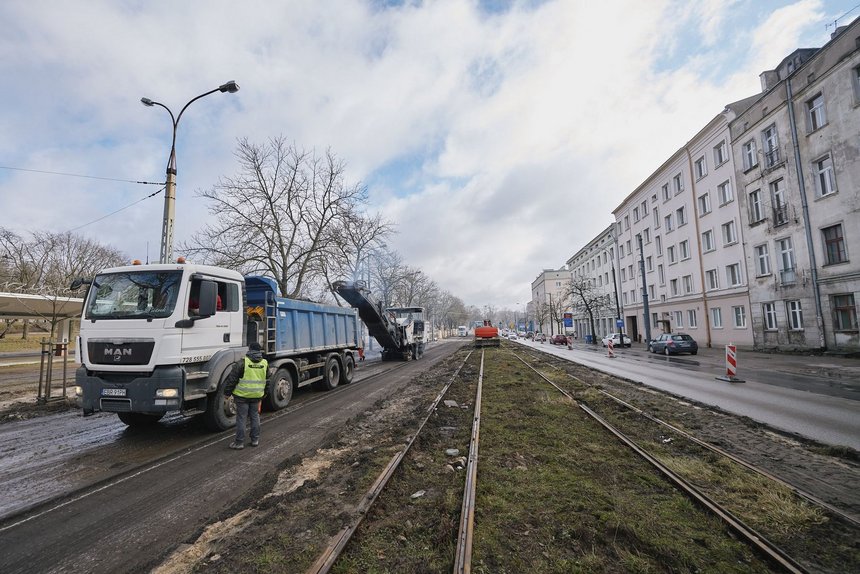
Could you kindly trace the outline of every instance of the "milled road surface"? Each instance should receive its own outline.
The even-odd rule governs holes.
[[[208,434],[195,419],[175,418],[150,431],[128,429],[112,415],[83,418],[68,414],[0,426],[0,482],[5,488],[0,516],[8,516],[0,525],[0,572],[139,572],[148,570],[232,504],[248,496],[263,476],[276,471],[283,460],[316,450],[329,433],[405,386],[416,376],[454,352],[462,342],[433,344],[420,361],[358,367],[355,382],[328,393],[299,391],[288,409],[263,417],[261,447],[234,451],[227,449],[233,433]],[[371,369],[399,367],[378,378],[362,380]]]

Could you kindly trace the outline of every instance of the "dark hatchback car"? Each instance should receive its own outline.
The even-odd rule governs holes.
[[[690,335],[684,334],[663,334],[649,343],[649,350],[653,353],[662,353],[666,355],[685,353],[696,355],[698,351],[698,347],[697,343]]]
[[[553,336],[550,340],[551,344],[566,345],[568,344],[566,335],[558,334]]]

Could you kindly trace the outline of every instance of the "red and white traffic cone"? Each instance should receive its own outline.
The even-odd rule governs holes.
[[[737,369],[737,357],[736,346],[730,343],[726,346],[726,375],[715,378],[721,380],[729,382],[745,382],[745,381],[736,377]]]
[[[610,338],[607,342],[607,354],[608,358],[615,358],[616,356],[614,352],[614,347],[613,340]]]

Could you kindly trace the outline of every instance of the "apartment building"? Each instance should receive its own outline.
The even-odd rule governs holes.
[[[662,333],[674,332],[687,333],[704,346],[733,344],[752,347],[753,339],[749,316],[749,298],[741,229],[740,204],[736,196],[734,161],[730,148],[729,110],[715,117],[683,147],[677,151],[614,210],[620,269],[620,290],[627,332],[635,341],[646,341],[649,329],[652,338]],[[646,317],[645,300],[646,295],[648,308]]]
[[[746,269],[749,279],[753,334],[756,347],[779,349],[819,349],[859,351],[857,306],[860,296],[860,86],[860,19],[835,31],[829,43],[819,49],[799,49],[784,59],[777,68],[761,74],[763,92],[729,123],[741,203],[742,231],[746,244]]]
[[[564,312],[570,311],[567,294],[571,277],[570,271],[563,267],[557,270],[543,270],[531,284],[532,300],[529,306],[536,328],[548,335],[565,332],[562,320]]]
[[[593,316],[589,316],[586,306],[575,298],[571,302],[573,318],[573,331],[584,340],[589,334],[599,339],[611,333],[622,331],[623,327],[619,328],[615,322],[623,316],[620,303],[621,299],[618,278],[619,262],[617,258],[618,250],[614,234],[617,225],[611,224],[568,260],[567,265],[574,284],[588,285],[590,289],[588,294],[593,296],[589,300],[600,303],[590,305]]]

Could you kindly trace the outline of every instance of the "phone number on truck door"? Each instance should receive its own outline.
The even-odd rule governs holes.
[[[185,363],[198,363],[208,361],[211,357],[211,355],[198,355],[194,356],[187,356],[182,358],[180,362],[184,364]]]

